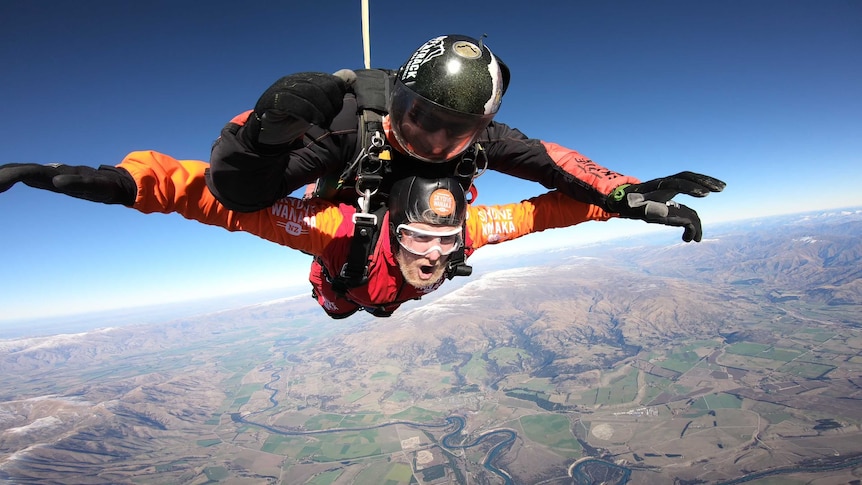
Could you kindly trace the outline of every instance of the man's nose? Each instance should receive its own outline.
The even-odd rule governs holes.
[[[446,149],[448,138],[447,134],[446,129],[442,128],[433,132],[428,132],[426,136],[427,136],[428,145],[431,152],[436,155],[442,153]]]
[[[442,256],[441,251],[439,248],[435,248],[425,255],[426,258],[433,263],[440,259]]]

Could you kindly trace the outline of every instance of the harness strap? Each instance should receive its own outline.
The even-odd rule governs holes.
[[[351,240],[347,260],[341,269],[338,275],[330,275],[333,290],[341,296],[345,295],[348,289],[362,285],[367,282],[369,262],[379,235],[380,224],[387,207],[383,205],[376,209],[373,213],[357,212],[353,214],[354,231]]]
[[[389,96],[395,81],[395,71],[383,69],[366,69],[362,70],[355,70],[356,79],[352,87],[357,99],[357,103],[360,109],[372,109],[382,114],[386,113]]]
[[[352,175],[361,176],[367,174],[377,174],[382,176],[385,168],[383,164],[388,162],[379,158],[380,151],[385,148],[386,142],[384,135],[383,118],[387,112],[388,97],[394,80],[390,71],[376,69],[356,70],[357,77],[353,85],[359,115],[358,138],[360,149],[358,156],[359,167],[349,166],[342,176],[341,183],[349,180]],[[350,174],[355,170],[359,173]]]

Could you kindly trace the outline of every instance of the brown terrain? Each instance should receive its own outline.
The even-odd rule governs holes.
[[[649,244],[627,241],[513,258],[446,285],[447,293],[411,304],[389,319],[357,318],[329,321],[308,295],[151,325],[128,325],[78,334],[0,340],[0,483],[80,484],[187,483],[390,484],[499,483],[741,483],[734,480],[775,477],[789,483],[858,483],[862,474],[862,215],[858,212],[816,217],[791,216],[727,225],[698,246],[651,238]]]

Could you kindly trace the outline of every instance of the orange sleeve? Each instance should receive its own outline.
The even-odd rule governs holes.
[[[518,203],[489,206],[470,206],[468,210],[467,230],[472,240],[472,245],[474,249],[487,244],[494,244],[518,238],[524,235],[554,228],[566,227],[593,220],[602,221],[609,219],[613,216],[597,206],[577,201],[557,191],[553,191]]]
[[[640,183],[639,179],[621,174],[601,166],[578,152],[554,143],[542,141],[548,154],[560,168],[604,195],[610,194],[616,188],[624,184],[635,184]]]
[[[177,213],[188,219],[225,228],[230,231],[240,231],[250,233],[270,241],[319,256],[336,235],[344,219],[344,215],[339,207],[320,199],[310,199],[284,198],[266,209],[248,213],[231,211],[218,202],[206,186],[205,174],[208,164],[202,161],[190,160],[177,160],[167,155],[152,151],[131,152],[118,166],[128,171],[136,181],[137,195],[133,208],[145,213]]]
[[[246,110],[246,111],[237,115],[232,119],[231,118],[230,123],[233,123],[242,126],[244,125],[248,118],[248,117],[253,110]]]

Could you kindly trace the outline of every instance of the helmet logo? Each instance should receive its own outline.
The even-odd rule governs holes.
[[[454,195],[449,190],[440,188],[434,191],[430,194],[428,204],[430,209],[439,216],[444,217],[451,215],[455,211],[456,205]]]
[[[455,53],[462,57],[469,59],[475,59],[481,57],[482,53],[482,49],[476,45],[470,42],[466,41],[458,41],[453,44],[452,48]]]
[[[413,54],[406,64],[401,75],[401,81],[405,82],[416,77],[419,68],[426,62],[444,54],[444,41],[447,36],[442,36],[430,40],[424,44],[416,51]]]

